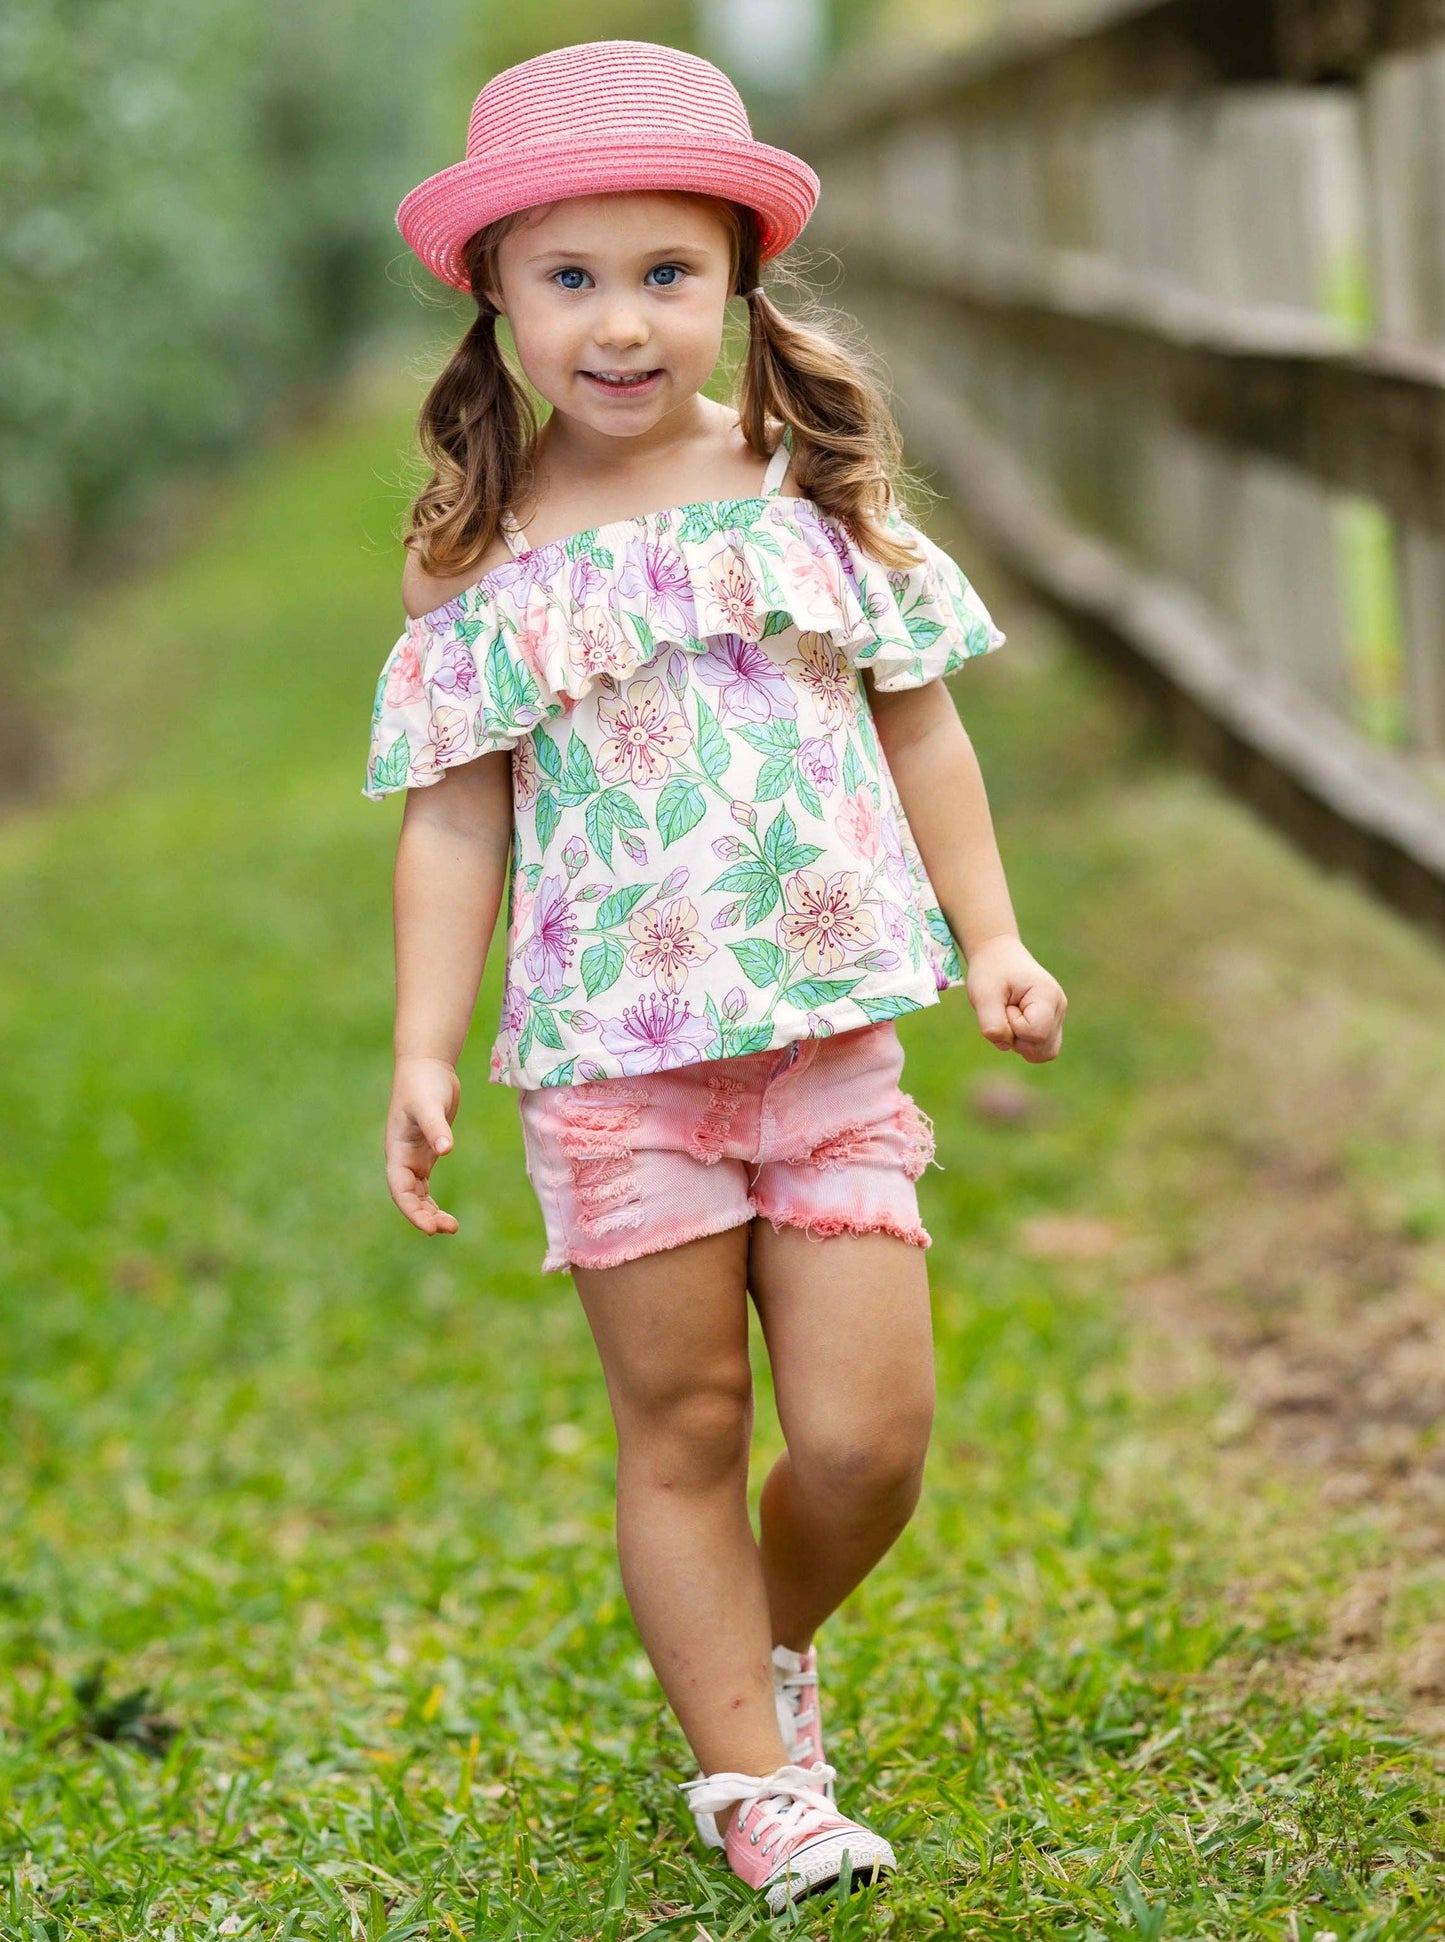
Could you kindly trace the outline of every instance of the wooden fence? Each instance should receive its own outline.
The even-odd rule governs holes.
[[[904,431],[983,539],[1073,621],[1150,677],[1190,745],[1325,862],[1355,870],[1401,908],[1445,930],[1445,0],[1094,0],[1061,26],[1009,32],[957,55],[837,80],[791,135],[825,181],[807,240],[837,253],[845,275],[831,295],[864,322],[891,372]]]

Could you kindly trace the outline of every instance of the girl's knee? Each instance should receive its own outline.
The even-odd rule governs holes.
[[[753,1417],[751,1368],[745,1367],[663,1390],[636,1401],[619,1422],[619,1457],[633,1477],[642,1477],[658,1488],[700,1488],[740,1473],[746,1475]]]
[[[869,1426],[840,1423],[789,1438],[788,1447],[792,1469],[803,1486],[854,1502],[917,1501],[932,1430],[933,1409],[931,1398],[890,1413],[886,1420]]]

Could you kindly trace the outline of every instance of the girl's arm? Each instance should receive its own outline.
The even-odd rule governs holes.
[[[984,1036],[1002,1050],[1014,1049],[1032,1063],[1058,1056],[1067,999],[1057,982],[1020,942],[978,760],[945,681],[938,679],[912,689],[879,693],[865,672],[875,727],[924,865],[968,966],[966,989]]]
[[[385,1139],[387,1181],[397,1206],[418,1227],[429,1233],[458,1231],[456,1218],[439,1208],[426,1187],[433,1162],[452,1145],[450,1126],[460,1102],[460,1084],[455,1069],[465,1042],[506,886],[512,826],[511,754],[502,751],[484,754],[447,772],[440,782],[407,794],[394,872],[394,924],[396,965],[395,1072]]]

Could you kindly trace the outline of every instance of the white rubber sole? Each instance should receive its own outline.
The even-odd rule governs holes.
[[[844,1851],[850,1855],[853,1881],[871,1883],[897,1868],[894,1852],[885,1837],[857,1829],[824,1834],[788,1858],[776,1880],[770,1879],[762,1888],[771,1914],[778,1914],[791,1904],[832,1885],[840,1878]]]

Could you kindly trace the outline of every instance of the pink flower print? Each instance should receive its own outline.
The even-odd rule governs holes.
[[[638,788],[655,788],[665,780],[674,760],[685,752],[690,742],[685,726],[676,713],[663,682],[653,675],[628,682],[624,689],[600,695],[597,709],[598,721],[607,733],[595,756],[597,770],[609,783],[627,778]]]
[[[711,927],[715,929],[726,929],[736,925],[745,906],[747,899],[740,899],[720,908],[714,915],[711,921]]]
[[[469,696],[480,691],[480,681],[475,661],[469,649],[464,643],[452,642],[446,646],[441,663],[432,676],[433,685],[444,692],[455,695]]]
[[[720,1009],[723,1016],[731,1023],[737,1020],[747,1011],[747,998],[742,988],[735,986],[728,991],[723,1000]]]
[[[799,606],[793,617],[801,624],[828,627],[838,623],[842,601],[842,577],[831,552],[819,555],[794,538],[785,546],[782,564],[785,577],[793,589]]]
[[[746,847],[740,839],[727,835],[723,835],[713,839],[710,846],[713,852],[721,859],[727,861],[736,860],[747,853]]]
[[[572,835],[562,849],[562,859],[569,880],[578,874],[587,862],[589,854],[588,846],[580,837]]]
[[[399,707],[421,699],[423,695],[420,659],[416,642],[424,636],[420,623],[414,620],[408,626],[406,638],[400,647],[389,673],[385,691],[385,702],[388,707]]]
[[[541,879],[532,913],[532,935],[521,957],[527,975],[537,981],[546,997],[555,997],[563,982],[576,942],[576,918],[570,901],[564,893],[562,876],[552,874]]]
[[[883,905],[885,918],[885,926],[890,937],[899,944],[906,944],[908,940],[908,923],[902,908],[886,901]]]
[[[874,971],[891,970],[901,962],[898,953],[881,947],[870,951],[858,958],[856,962],[858,968]]]
[[[710,571],[712,594],[707,632],[727,630],[755,643],[762,637],[764,620],[755,578],[743,556],[736,548],[726,547],[712,560]]]
[[[696,928],[699,913],[691,898],[679,897],[664,906],[655,902],[632,912],[628,926],[635,941],[628,951],[628,964],[640,977],[653,977],[661,988],[670,993],[681,989],[692,967],[715,955],[716,946],[708,942]]]
[[[690,872],[687,866],[679,866],[670,871],[659,887],[658,895],[661,899],[673,896],[682,889],[688,880]]]
[[[599,1022],[596,1016],[586,1009],[581,1008],[571,1011],[569,1022],[571,1029],[578,1032],[588,1032],[596,1030]]]
[[[787,911],[778,920],[778,939],[787,949],[801,950],[807,970],[825,975],[838,967],[849,950],[877,941],[877,930],[872,914],[861,907],[862,884],[857,872],[845,870],[826,878],[815,869],[805,868],[791,874],[782,884]]]
[[[695,609],[687,563],[673,543],[644,537],[632,540],[617,584],[623,595],[643,601],[644,616],[655,631],[677,637],[697,634]]]
[[[736,634],[721,634],[697,660],[697,672],[704,681],[718,688],[718,712],[722,715],[758,724],[774,718],[796,719],[797,701],[781,669],[756,642]]]
[[[754,806],[735,798],[730,804],[730,812],[734,820],[744,827],[755,828],[757,821],[757,813]]]
[[[836,749],[833,743],[823,736],[804,740],[798,750],[798,762],[801,773],[822,796],[830,795],[839,778],[839,767]]]
[[[642,866],[646,865],[648,853],[646,843],[637,832],[629,830],[618,831],[618,840],[625,852],[636,865]]]
[[[641,1074],[697,1062],[708,1056],[709,1048],[716,1042],[717,1032],[705,1015],[694,1014],[689,1003],[674,994],[647,993],[634,1004],[623,1009],[620,1019],[602,1022],[601,1035],[605,1048],[617,1058],[625,1074]]]
[[[866,786],[860,786],[853,794],[844,796],[834,818],[836,829],[854,852],[870,860],[877,855],[882,838],[881,818],[877,804]]]
[[[557,668],[566,647],[566,625],[558,607],[544,587],[533,583],[530,587],[516,637],[517,650],[544,693],[560,684],[549,679],[548,668]]]
[[[514,939],[525,936],[529,930],[531,914],[537,893],[527,886],[524,878],[519,875],[514,881],[511,932]]]
[[[856,685],[851,666],[834,646],[828,635],[818,632],[801,632],[798,637],[798,653],[787,660],[786,668],[813,697],[824,723],[832,730],[843,728],[856,713]]]
[[[428,741],[412,760],[412,775],[424,784],[429,779],[436,779],[444,768],[459,758],[470,733],[470,721],[465,711],[450,705],[442,705],[434,711],[430,720]]]
[[[531,736],[525,736],[512,747],[511,766],[514,799],[518,808],[529,808],[537,796],[540,784],[540,771],[534,740]]]
[[[605,608],[594,605],[583,610],[576,624],[576,654],[583,669],[590,673],[625,674],[638,664],[641,650],[629,641],[618,624]]]

